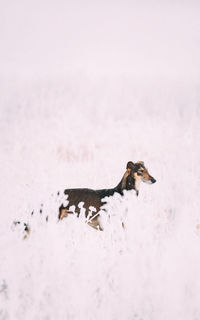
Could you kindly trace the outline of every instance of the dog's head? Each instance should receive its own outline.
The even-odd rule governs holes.
[[[124,189],[128,190],[135,189],[138,196],[139,192],[139,188],[141,181],[147,183],[152,184],[156,182],[156,181],[149,173],[146,167],[145,166],[143,161],[139,161],[135,163],[134,163],[131,161],[129,161],[126,168],[127,170],[124,177]]]

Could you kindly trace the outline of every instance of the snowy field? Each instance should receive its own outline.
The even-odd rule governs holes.
[[[0,320],[64,320],[200,320],[200,153],[199,149],[200,133],[200,36],[200,7],[198,2],[166,2],[162,5],[155,1],[143,2],[137,6],[136,2],[98,3],[58,2],[32,1],[28,2],[0,1],[0,34],[1,38],[0,69],[0,158],[1,168],[0,191],[1,195],[0,210]],[[135,161],[143,160],[150,173],[158,181],[153,185],[141,185],[139,197],[133,192],[126,192],[123,199],[115,195],[107,206],[112,219],[106,223],[104,232],[99,232],[86,225],[83,220],[72,216],[58,223],[57,218],[59,203],[55,193],[66,188],[85,187],[97,189],[115,187],[122,178],[128,160]],[[14,231],[11,224],[16,219],[30,223],[32,235],[24,241],[20,226]],[[44,203],[43,216],[39,214],[40,203]],[[122,230],[120,222],[123,215],[126,228]],[[44,221],[48,213],[49,223]],[[32,209],[36,213],[31,216]]]

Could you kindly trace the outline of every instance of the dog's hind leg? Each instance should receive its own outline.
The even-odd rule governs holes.
[[[65,208],[61,208],[59,214],[58,218],[61,220],[69,215],[69,214],[73,214],[74,212],[69,210]]]

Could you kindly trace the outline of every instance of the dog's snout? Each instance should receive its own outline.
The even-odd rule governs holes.
[[[151,178],[151,182],[154,183],[156,182],[156,178],[155,180],[152,176]]]

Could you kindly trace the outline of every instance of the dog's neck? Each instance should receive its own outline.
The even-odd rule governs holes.
[[[126,174],[125,174],[118,185],[114,188],[115,191],[113,192],[117,192],[122,195],[123,195],[123,191],[126,190],[131,190],[127,188],[126,182],[126,178],[127,178]],[[136,178],[136,176],[134,176],[134,185],[133,190],[137,191],[136,192],[137,197],[139,194],[139,189],[141,180]]]
[[[127,172],[126,172],[117,186],[113,188],[107,189],[96,190],[96,192],[101,196],[99,197],[103,198],[107,196],[113,196],[116,192],[120,194],[121,195],[123,195],[124,190],[135,190],[136,192],[137,197],[139,193],[139,184],[135,176],[134,179],[134,187],[132,189],[128,189],[127,186],[126,181],[128,174],[127,176]]]

